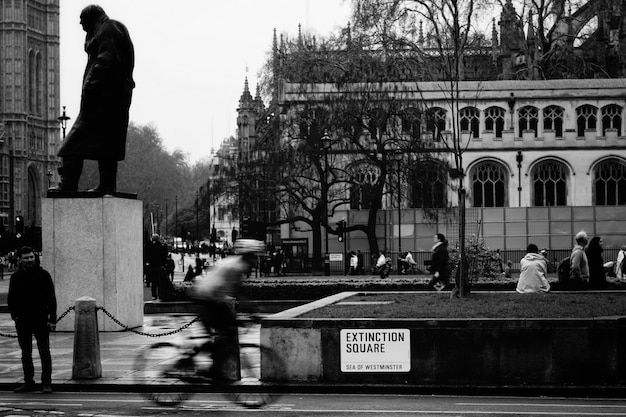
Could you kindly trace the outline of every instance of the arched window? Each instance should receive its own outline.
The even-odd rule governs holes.
[[[596,205],[609,206],[626,205],[626,162],[615,159],[609,159],[599,163],[594,170],[594,197]]]
[[[383,134],[387,131],[388,113],[381,108],[377,108],[372,110],[369,114],[369,120],[368,124],[369,132],[373,139],[380,139],[382,134]]]
[[[461,109],[459,113],[460,121],[460,127],[461,131],[470,131],[473,138],[479,138],[479,112],[477,108],[471,107],[466,107]]]
[[[493,131],[496,138],[502,138],[502,133],[504,129],[505,119],[505,109],[496,106],[487,108],[484,112],[485,120],[485,129],[489,131]]]
[[[367,163],[360,163],[351,167],[350,170],[352,177],[352,184],[350,188],[350,209],[368,209],[371,207],[376,195],[375,191],[375,187],[380,178],[380,169],[377,167]]]
[[[416,208],[442,208],[446,206],[447,202],[447,190],[448,178],[447,171],[442,163],[434,161],[418,161],[412,170],[411,187],[411,207]]]
[[[436,142],[442,141],[442,132],[446,130],[446,110],[442,108],[438,107],[434,107],[427,110],[426,113],[427,133],[432,134],[432,139]]]
[[[602,135],[606,137],[606,130],[610,128],[617,129],[617,135],[621,137],[622,111],[622,107],[615,104],[611,104],[613,105],[608,105],[602,108]]]
[[[538,127],[538,109],[533,106],[524,106],[518,110],[519,122],[519,131],[521,136],[525,130],[534,130],[534,136],[537,137]]]
[[[506,203],[506,194],[507,180],[508,176],[505,168],[501,164],[490,161],[488,162],[483,162],[473,168],[471,175],[472,187],[472,199],[474,207],[504,207]]]
[[[36,55],[35,72],[35,108],[37,116],[43,116],[43,78],[42,74],[43,70],[42,63],[42,58],[41,53],[38,52]]]
[[[564,110],[562,107],[553,105],[554,106],[549,106],[543,109],[544,130],[554,130],[556,137],[563,137],[563,118]]]
[[[29,69],[29,74],[28,97],[28,108],[30,113],[33,114],[35,113],[35,106],[36,84],[35,80],[36,78],[35,53],[31,50],[28,57]]]
[[[402,133],[408,135],[413,139],[419,139],[421,134],[421,112],[416,108],[408,108],[403,111],[401,116],[402,126]]]
[[[577,120],[577,134],[579,137],[583,137],[586,129],[595,129],[597,125],[597,107],[590,105],[584,105],[576,108]]]
[[[533,196],[534,206],[565,206],[567,203],[567,189],[568,169],[561,163],[556,161],[550,160],[539,163],[534,169],[532,174]]]

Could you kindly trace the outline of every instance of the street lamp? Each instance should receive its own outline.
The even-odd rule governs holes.
[[[324,260],[325,276],[330,276],[329,242],[328,239],[328,153],[332,145],[332,141],[326,129],[321,139],[321,145],[324,152],[325,161],[324,168],[323,198],[324,210],[325,243],[326,254]]]
[[[521,170],[523,159],[523,155],[521,151],[518,151],[516,157],[517,166],[518,170],[518,197],[519,207],[521,207],[521,194],[522,190],[521,183]]]
[[[66,106],[63,106],[63,110],[62,115],[57,118],[57,119],[61,125],[63,138],[64,140],[66,136],[66,132],[67,122],[70,118],[66,113]]]
[[[400,175],[401,177],[400,167],[403,156],[401,152],[396,152],[392,154],[392,159],[396,161],[397,165],[397,192],[398,230],[398,261],[400,258],[402,252],[401,247],[401,182]],[[398,264],[399,267],[399,260]]]

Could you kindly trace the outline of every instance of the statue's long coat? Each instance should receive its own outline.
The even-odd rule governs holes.
[[[135,85],[132,76],[134,65],[134,48],[126,27],[121,23],[103,16],[93,36],[85,41],[85,49],[88,55],[88,60],[83,79],[80,113],[57,154],[63,157],[75,157],[94,160],[105,159],[123,160],[125,156],[125,148],[132,91]]]

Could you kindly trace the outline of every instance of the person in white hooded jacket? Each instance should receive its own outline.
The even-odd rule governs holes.
[[[516,290],[519,293],[528,293],[549,292],[550,288],[550,284],[546,278],[547,270],[547,260],[543,255],[538,253],[539,251],[537,245],[530,243],[527,248],[527,253],[520,263],[521,270]]]

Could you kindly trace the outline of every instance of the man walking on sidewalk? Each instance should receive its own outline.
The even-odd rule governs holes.
[[[18,249],[19,269],[11,276],[7,301],[10,314],[15,323],[18,339],[22,354],[22,362],[25,384],[17,388],[13,392],[20,393],[35,391],[34,372],[32,353],[32,337],[35,337],[41,361],[42,373],[42,392],[47,394],[52,392],[51,383],[52,368],[49,338],[49,331],[55,330],[57,307],[53,281],[49,273],[37,265],[33,249],[27,246]]]

